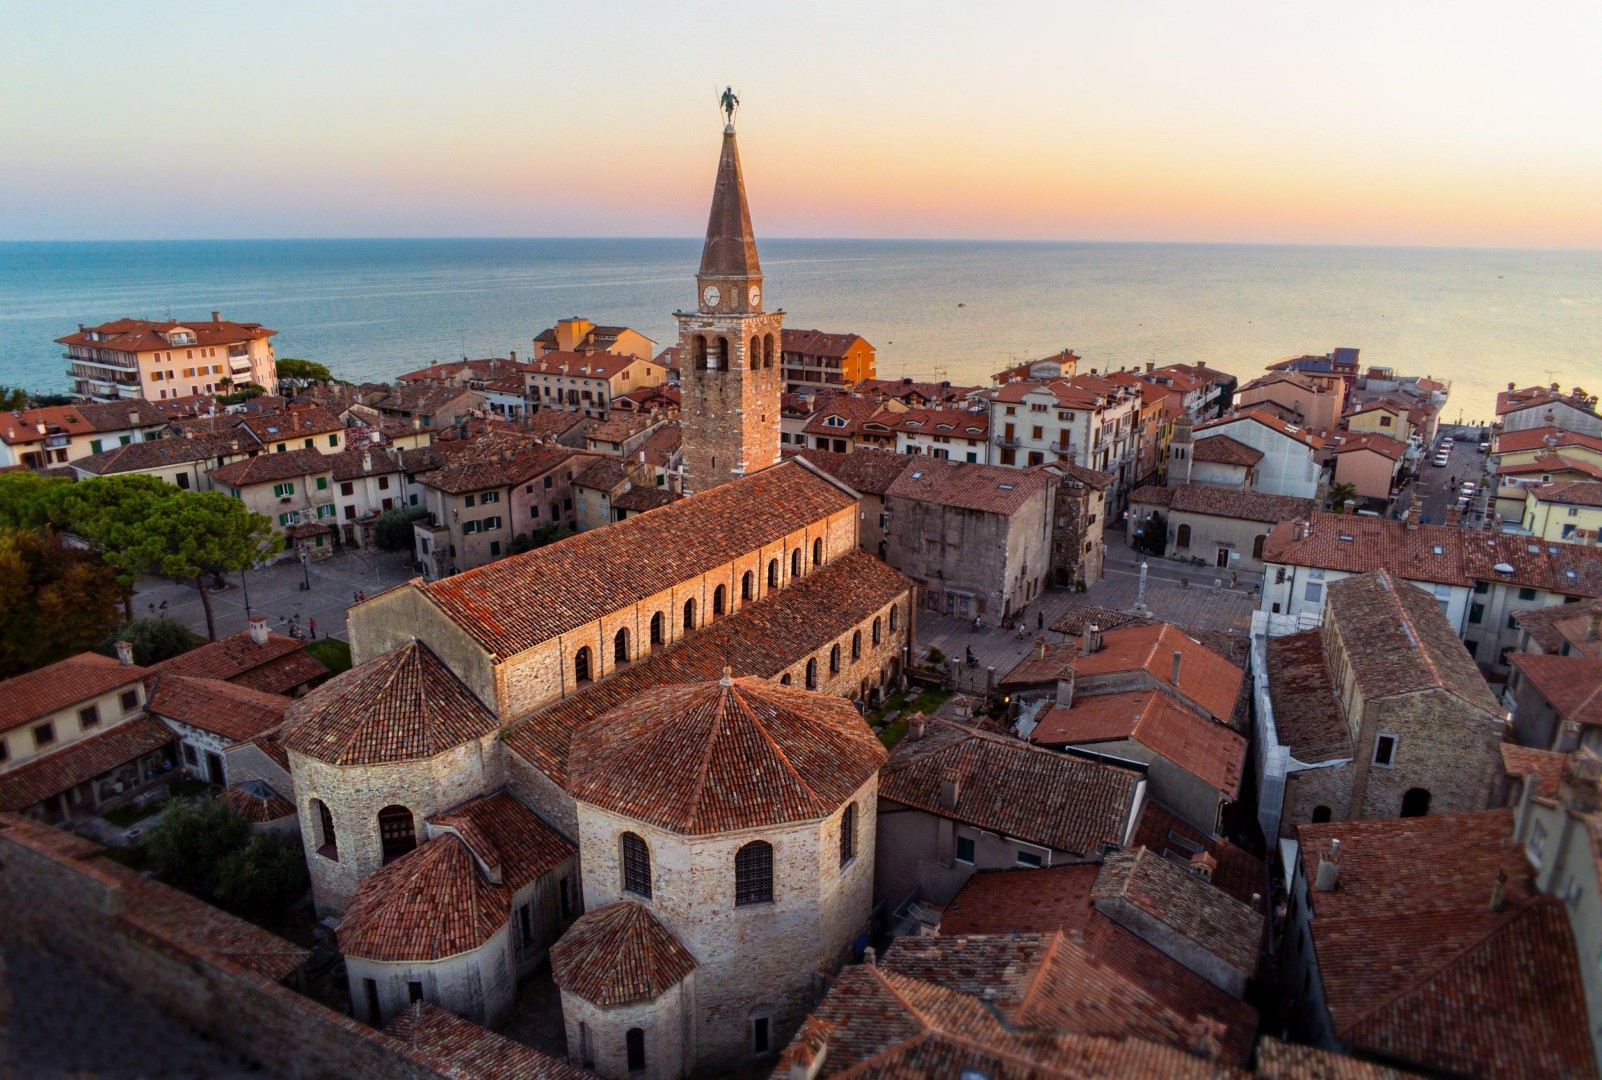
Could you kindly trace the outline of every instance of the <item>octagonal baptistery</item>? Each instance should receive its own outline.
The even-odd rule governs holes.
[[[504,786],[504,765],[495,746],[499,720],[426,645],[413,640],[342,674],[295,702],[288,712],[281,743],[288,751],[298,814],[318,913],[342,913],[365,877],[418,846],[426,818]]]
[[[604,1076],[638,1071],[675,1076],[702,1064],[741,1062],[782,1049],[813,1003],[814,972],[832,971],[848,959],[871,919],[877,777],[887,752],[849,701],[726,673],[719,682],[663,686],[635,697],[574,733],[569,762],[569,790],[575,800],[586,911],[594,913],[623,901],[638,905],[695,960],[695,976],[677,990],[684,998],[678,1032],[629,1026],[644,1000],[622,1010],[584,999],[584,988],[602,980],[570,963],[560,977],[570,1047],[624,1047],[627,1060],[597,1052],[591,1060]]]

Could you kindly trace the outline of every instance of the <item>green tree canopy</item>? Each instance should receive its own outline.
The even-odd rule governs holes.
[[[149,666],[182,654],[196,647],[203,639],[164,614],[125,622],[117,631],[105,651],[111,651],[115,642],[128,641],[134,646],[134,662],[141,666]]]
[[[286,910],[311,887],[300,835],[257,833],[243,846],[223,856],[216,866],[216,881],[213,894],[218,904],[255,922],[280,921]]]
[[[79,536],[96,549],[116,571],[116,583],[121,586],[126,619],[133,619],[131,601],[133,588],[150,567],[145,540],[144,525],[156,504],[181,491],[156,477],[138,475],[94,478],[47,492],[48,516],[55,527]]]
[[[374,524],[374,542],[378,549],[387,552],[411,552],[414,546],[413,522],[427,516],[427,510],[421,507],[404,507],[379,514]]]
[[[1346,510],[1344,505],[1347,500],[1357,500],[1358,494],[1355,485],[1343,482],[1332,485],[1329,490],[1329,498],[1333,511],[1338,514],[1344,514]]]
[[[47,476],[24,470],[0,473],[0,528],[36,528],[49,522],[55,494],[71,485],[72,481],[64,477]]]
[[[170,488],[173,494],[151,506],[149,514],[138,523],[134,544],[134,556],[157,572],[175,579],[193,581],[198,589],[206,618],[209,639],[217,639],[210,596],[205,587],[205,576],[244,570],[282,547],[282,541],[267,517],[248,510],[242,502],[218,491],[196,492]]]
[[[25,389],[0,384],[0,411],[17,411],[28,407],[29,395]]]
[[[178,802],[167,807],[158,823],[139,838],[151,867],[163,881],[195,894],[208,895],[217,881],[223,860],[248,842],[250,831],[249,822],[224,804],[211,800]]]
[[[0,677],[10,677],[94,648],[118,624],[116,571],[91,552],[68,546],[53,532],[22,529],[0,529],[0,610],[6,613],[0,621]]]
[[[326,365],[302,359],[283,357],[276,360],[276,372],[279,380],[301,386],[313,384],[326,385],[334,380]]]
[[[575,535],[572,529],[560,523],[549,523],[534,530],[530,533],[516,535],[509,546],[509,553],[514,555],[545,546]]]

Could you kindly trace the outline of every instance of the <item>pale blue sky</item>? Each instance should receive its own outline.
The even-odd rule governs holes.
[[[1602,4],[1376,3],[909,4],[391,3],[24,3],[8,7],[0,65],[0,239],[393,235],[690,235],[701,229],[718,134],[713,90],[729,82],[743,95],[742,150],[761,232],[797,236],[942,236],[1602,247],[1602,8]]]

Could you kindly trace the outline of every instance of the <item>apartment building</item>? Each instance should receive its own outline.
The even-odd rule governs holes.
[[[781,361],[786,391],[795,392],[805,388],[828,389],[851,389],[865,379],[875,379],[875,348],[859,335],[848,333],[830,333],[825,331],[784,328],[781,333]]]
[[[226,321],[214,310],[209,321],[176,322],[125,318],[91,327],[80,325],[78,332],[55,340],[66,347],[67,372],[75,394],[93,401],[107,402],[134,399],[161,401],[204,394],[223,393],[253,384],[271,394],[277,391],[276,359],[270,339],[278,332],[257,324]]]

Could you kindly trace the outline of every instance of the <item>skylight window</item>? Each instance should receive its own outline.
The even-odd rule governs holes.
[[[1434,545],[1432,548],[1432,552],[1436,555],[1440,555],[1444,554],[1444,548],[1439,545]]]
[[[1009,484],[998,484],[998,490],[1005,491],[1010,491],[1014,490],[1014,486]]]
[[[1337,539],[1342,542],[1354,542],[1354,536],[1347,534],[1340,534]]]

